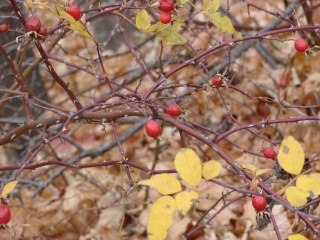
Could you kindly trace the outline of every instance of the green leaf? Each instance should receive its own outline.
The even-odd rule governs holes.
[[[178,4],[181,5],[187,2],[189,2],[189,0],[178,0]]]
[[[148,14],[146,10],[138,10],[136,17],[136,23],[137,27],[144,31],[145,31],[151,27],[151,22],[149,18]]]
[[[154,175],[149,179],[140,181],[137,185],[145,185],[153,187],[161,194],[165,195],[170,194],[176,193],[180,191],[181,191],[181,185],[179,181],[176,178],[169,174],[163,173],[165,174]]]

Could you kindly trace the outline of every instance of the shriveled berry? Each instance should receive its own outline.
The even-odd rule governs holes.
[[[39,19],[35,16],[32,16],[28,18],[26,22],[26,28],[28,32],[33,31],[37,32],[39,31],[41,27],[41,23]]]
[[[73,4],[71,4],[67,7],[66,12],[70,15],[77,21],[81,18],[81,12],[79,8],[77,8],[79,7]]]
[[[265,102],[261,101],[260,100],[257,104],[256,109],[257,109],[256,111],[259,116],[265,119],[267,119],[271,113],[271,111],[267,104]]]
[[[147,136],[153,137],[155,138],[159,136],[161,132],[161,127],[159,123],[153,120],[148,120],[145,125],[145,129],[147,134],[149,135]]]
[[[170,14],[166,12],[162,12],[160,15],[160,22],[164,23],[162,24],[167,24],[171,22],[171,16]]]
[[[216,76],[212,78],[212,85],[217,87],[221,86],[223,82],[220,76],[218,75],[216,75]]]
[[[180,115],[181,113],[181,109],[179,105],[177,104],[172,104],[168,106],[167,111],[168,114],[174,117]]]
[[[273,148],[268,147],[264,147],[262,151],[263,151],[263,155],[267,158],[274,158],[276,157],[276,153]]]
[[[285,80],[280,80],[279,85],[280,88],[285,88],[287,84],[287,81]]]
[[[1,24],[0,27],[0,31],[3,32],[7,32],[9,28],[10,27],[6,24]]]
[[[4,205],[0,205],[0,224],[6,224],[10,221],[11,217],[11,215],[10,208],[8,206]]]
[[[260,196],[257,195],[253,196],[252,201],[252,205],[258,212],[259,210],[259,212],[264,210],[267,204],[266,198],[264,196]]]
[[[295,44],[294,45],[295,49],[299,52],[305,52],[308,48],[308,43],[305,39],[299,38],[295,40]]]
[[[159,10],[163,11],[164,12],[169,12],[173,10],[174,8],[174,2],[171,0],[160,0]]]

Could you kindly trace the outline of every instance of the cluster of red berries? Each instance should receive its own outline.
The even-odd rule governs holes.
[[[28,32],[32,31],[36,32],[42,36],[43,37],[47,36],[47,29],[41,25],[40,19],[35,16],[32,16],[28,18],[26,22],[26,28]]]
[[[171,22],[171,17],[170,13],[174,8],[174,2],[171,0],[160,0],[160,2],[159,7],[158,7],[160,11],[162,11],[160,15],[160,20],[163,24],[167,24]]]
[[[157,121],[153,120],[148,120],[145,125],[145,129],[148,136],[155,138],[159,136],[161,133],[161,126]],[[177,104],[172,104],[168,106],[166,110],[169,115],[173,117],[175,117],[181,114],[181,109],[179,105]]]
[[[11,215],[10,208],[6,205],[0,205],[0,224],[6,224],[10,221],[11,217]]]
[[[1,24],[0,27],[0,31],[3,32],[7,32],[9,28],[10,27],[6,24]]]

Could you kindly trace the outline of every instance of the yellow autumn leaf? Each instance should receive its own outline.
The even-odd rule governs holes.
[[[173,15],[171,24],[164,24],[160,22],[151,26],[148,30],[148,32],[153,32],[162,40],[164,44],[169,45],[178,45],[186,43],[187,39],[185,38],[180,34],[178,32],[180,29],[183,22],[185,21],[184,18],[178,16],[174,16]]]
[[[207,180],[209,180],[219,175],[220,171],[221,173],[222,166],[220,162],[215,160],[211,160],[204,163],[202,169],[202,173],[203,177]]]
[[[33,2],[33,0],[25,0],[23,4],[26,9],[29,10],[33,8],[36,9],[34,8],[44,9],[46,7],[47,1],[39,2]]]
[[[194,186],[199,184],[201,179],[201,175],[202,167],[200,160],[196,153],[191,149],[187,148],[182,148],[177,154],[175,158],[175,167],[181,178],[186,182]]]
[[[144,10],[138,10],[136,17],[136,23],[137,27],[144,31],[145,30],[149,29],[151,26],[151,22],[148,15],[147,11],[143,9]]]
[[[288,240],[309,240],[307,238],[300,234],[292,234],[294,235],[290,235],[288,236]]]
[[[242,163],[238,163],[243,169],[252,173],[253,174],[256,170],[256,166],[255,166],[251,164]]]
[[[280,165],[286,172],[297,175],[301,173],[305,160],[305,155],[303,150],[299,142],[295,140],[292,136],[288,136],[287,138],[282,141],[277,157]]]
[[[71,29],[77,32],[82,35],[92,39],[94,38],[88,33],[86,28],[85,27],[81,22],[77,22],[71,15],[65,12],[63,8],[59,7],[57,7],[58,12],[61,18],[70,22],[70,29]]]
[[[203,0],[203,10],[205,14],[210,15],[214,14],[219,8],[221,5],[221,0]]]
[[[82,35],[90,38],[93,39],[93,38],[87,31],[87,30],[81,22],[73,22],[75,23],[70,23],[70,28],[75,31]]]
[[[179,181],[174,177],[172,175],[164,173],[164,174],[153,175],[150,179],[144,180],[139,181],[137,185],[144,185],[154,187],[159,193],[164,195],[176,193],[180,191],[181,191],[181,185]]]
[[[272,170],[271,168],[265,168],[267,169],[262,169],[256,170],[255,174],[253,175],[258,176],[268,172]]]
[[[190,0],[178,0],[178,4],[181,5],[189,1]]]
[[[19,181],[12,181],[8,183],[4,186],[0,197],[6,199],[8,194],[13,191],[15,187],[18,182]]]
[[[310,173],[309,176],[314,179],[318,181],[320,184],[320,173]]]
[[[296,186],[302,190],[306,193],[309,194],[311,191],[313,194],[313,196],[317,196],[320,195],[320,183],[315,179],[309,175],[301,175],[303,176],[299,176],[296,181]]]
[[[218,28],[223,32],[226,32],[230,34],[233,34],[239,38],[242,38],[242,34],[241,33],[236,31],[233,26],[229,18],[224,14],[220,12],[215,12],[215,13],[208,15],[211,22]]]
[[[298,207],[305,205],[307,202],[307,198],[309,195],[304,192],[304,191],[299,188],[295,186],[289,186],[288,188],[287,186],[285,193],[286,193],[286,197],[287,199],[293,206]]]
[[[198,193],[192,190],[190,191],[183,191],[179,193],[175,196],[175,200],[178,211],[182,213],[185,216],[195,207],[196,203],[195,201],[197,200],[199,196]]]
[[[172,197],[168,196],[162,196],[155,201],[150,210],[148,217],[148,223],[147,227],[148,237],[149,240],[163,240],[167,237],[168,230],[172,223],[173,219],[173,214],[176,210],[176,205],[175,201]]]

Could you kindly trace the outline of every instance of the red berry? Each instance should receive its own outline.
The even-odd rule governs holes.
[[[28,32],[33,31],[37,32],[39,31],[41,27],[41,23],[39,19],[35,16],[32,16],[28,18],[26,22],[26,28]]]
[[[160,15],[160,20],[163,24],[167,24],[171,22],[171,16],[170,14],[166,12],[162,12]]]
[[[159,10],[163,11],[164,12],[169,12],[173,10],[174,8],[174,2],[171,0],[160,0]]]
[[[253,196],[252,201],[252,205],[258,212],[259,210],[259,212],[264,210],[267,204],[266,198],[264,196],[260,196],[257,195]]]
[[[264,149],[262,150],[265,157],[268,158],[274,158],[276,157],[276,153],[273,148],[268,147],[264,147],[266,148],[262,148]]]
[[[159,123],[153,120],[148,120],[145,125],[145,128],[146,132],[150,137],[154,137],[155,138],[159,136],[161,132],[161,127]]]
[[[295,40],[295,45],[294,43],[295,49],[299,52],[305,52],[308,48],[308,43],[305,39],[299,38]]]
[[[7,32],[9,28],[7,24],[1,24],[0,27],[0,31],[3,32]]]
[[[212,85],[217,87],[221,86],[223,82],[220,76],[218,75],[216,75],[212,80]]]
[[[286,80],[280,80],[279,85],[280,88],[285,88],[287,84]]]
[[[77,8],[79,7],[73,4],[70,4],[66,10],[66,12],[70,15],[77,21],[81,18],[81,13],[79,8]]]
[[[10,221],[11,215],[10,208],[8,206],[4,205],[0,205],[0,224],[6,224]]]
[[[179,105],[175,104],[172,104],[168,106],[167,111],[168,114],[174,117],[180,115],[181,111],[181,109]]]
[[[42,25],[38,33],[43,36],[45,36],[43,37],[47,36],[47,29],[44,27]]]
[[[267,119],[271,113],[270,109],[266,103],[262,101],[259,101],[257,104],[256,109],[257,109],[256,111],[259,116],[265,119]]]

